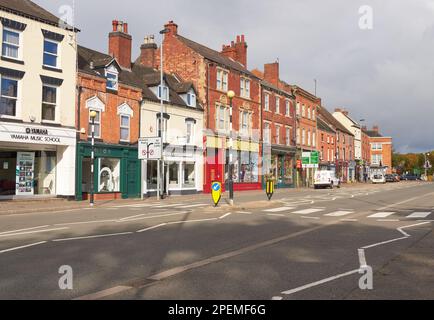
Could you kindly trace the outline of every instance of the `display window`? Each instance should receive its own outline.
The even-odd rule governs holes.
[[[120,159],[112,158],[99,158],[98,190],[98,192],[120,192]]]

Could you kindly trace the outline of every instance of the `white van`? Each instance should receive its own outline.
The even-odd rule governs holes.
[[[315,174],[314,184],[314,188],[316,189],[321,188],[331,188],[336,187],[340,188],[340,179],[336,177],[335,172],[330,170],[318,170]]]
[[[386,183],[386,179],[384,175],[382,174],[375,174],[371,176],[371,180],[373,184],[384,184]]]

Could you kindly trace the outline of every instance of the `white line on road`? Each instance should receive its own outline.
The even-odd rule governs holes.
[[[282,294],[289,295],[290,295],[297,292],[302,291],[309,288],[323,284],[337,279],[351,275],[359,272],[359,269],[358,269],[345,273],[341,274],[331,277],[315,282],[309,284],[290,290],[282,292]]]
[[[50,226],[48,225],[44,225],[46,226],[41,226],[29,228],[22,229],[9,231],[3,232],[0,233],[0,235],[5,234],[15,233],[17,232],[33,230],[37,229],[46,228]]]
[[[210,219],[206,219],[190,220],[180,221],[172,222],[168,222],[167,225],[177,224],[192,223],[198,222],[213,221],[218,220],[218,218],[208,218]]]
[[[325,216],[338,217],[348,215],[354,212],[352,211],[337,211],[327,214],[325,214]]]
[[[251,212],[239,211],[235,212],[239,214],[245,214],[250,215],[253,213]]]
[[[141,217],[145,215],[148,215],[146,214],[138,214],[140,215],[136,215],[123,218],[119,219],[119,223],[120,222],[131,219]]]
[[[340,219],[340,221],[345,222],[356,222],[359,220],[355,219]]]
[[[121,221],[117,221],[120,222],[128,222],[142,220],[156,218],[172,216],[185,214],[188,212],[176,212],[178,213],[163,214],[161,215],[147,216],[135,218],[130,218],[132,219]]]
[[[297,214],[302,214],[300,215],[315,213],[320,212],[325,210],[323,209],[315,209],[311,208],[313,209],[307,209],[294,212],[292,213]]]
[[[189,208],[193,208],[200,207],[209,206],[209,204],[196,204],[192,205],[181,206],[178,208],[184,209]]]
[[[38,233],[47,232],[62,230],[68,229],[68,227],[64,227],[60,228],[55,228],[42,230],[30,231],[24,232],[12,233],[0,235],[0,237],[4,237],[13,236],[22,235]]]
[[[80,222],[64,223],[56,224],[53,226],[62,226],[73,225],[90,224],[98,223],[109,222],[116,222],[118,221],[113,219],[111,220],[100,220],[88,221]]]
[[[390,208],[395,207],[399,205],[407,203],[418,199],[426,197],[432,195],[434,195],[434,192],[426,194],[420,196],[414,197],[400,202],[389,205],[379,209],[380,210],[386,210]]]
[[[361,249],[358,249],[358,254],[359,258],[360,268],[363,268],[367,266],[367,264],[365,255],[365,251],[362,247]]]
[[[70,241],[75,240],[91,239],[95,238],[99,238],[116,236],[132,234],[134,232],[124,232],[122,233],[118,233],[99,235],[89,236],[77,237],[60,239],[51,240],[54,242]]]
[[[155,206],[152,208],[169,208],[179,206],[184,204],[182,203],[176,203],[178,204],[174,204],[162,205]]]
[[[219,218],[219,219],[223,219],[227,217],[233,213],[226,213],[226,214],[220,217]]]
[[[151,230],[167,225],[167,223],[163,223],[155,226],[150,227],[140,230],[139,230],[135,232],[140,233]]]
[[[412,228],[412,227],[428,224],[431,222],[421,222],[423,223],[419,223],[405,226],[398,228],[397,229],[397,230],[405,235],[406,235],[409,237],[411,236],[404,231],[402,230],[405,229]]]
[[[431,216],[431,212],[415,212],[405,218],[425,218],[429,216],[430,214]]]
[[[285,216],[284,214],[274,214],[270,213],[266,215],[269,216],[282,217],[286,217]]]
[[[385,218],[396,213],[397,212],[379,212],[377,213],[369,216],[366,218]]]
[[[8,249],[2,250],[1,249],[0,254],[8,252],[15,251],[17,250],[26,248],[35,246],[46,243],[48,241],[43,241],[39,242],[31,244],[18,247],[16,247]]]
[[[279,212],[288,211],[294,209],[294,207],[277,207],[279,208],[268,209],[266,210],[262,210],[265,212]]]
[[[300,218],[309,219],[321,220],[320,219],[319,217],[302,216],[300,216]]]
[[[398,222],[401,220],[397,219],[379,219],[375,221],[379,222]]]

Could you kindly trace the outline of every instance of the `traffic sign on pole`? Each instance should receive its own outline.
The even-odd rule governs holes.
[[[162,149],[162,139],[158,137],[153,137],[151,138],[145,138],[139,139],[138,144],[139,159],[144,160],[159,160],[161,159]]]

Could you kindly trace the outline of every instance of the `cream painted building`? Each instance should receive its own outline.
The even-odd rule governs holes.
[[[173,76],[165,75],[163,86],[163,122],[162,132],[164,148],[163,156],[164,166],[164,190],[166,194],[179,195],[199,193],[203,191],[203,172],[204,168],[203,151],[203,108],[198,104],[195,90],[191,84],[181,82]],[[145,81],[144,96],[141,109],[141,138],[158,137],[161,114],[160,93],[159,85],[160,81],[158,72],[147,68],[137,66],[132,70]],[[149,196],[154,195],[157,190],[157,160],[150,160],[144,162],[144,193]]]
[[[0,198],[13,198],[43,196],[74,196],[75,190],[76,129],[75,131],[76,30],[62,22],[55,16],[28,0],[16,1],[0,0],[0,38],[1,50],[0,65],[1,87],[0,118]]]

